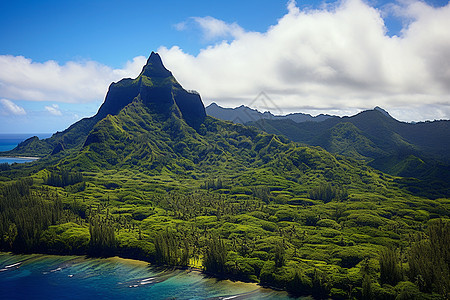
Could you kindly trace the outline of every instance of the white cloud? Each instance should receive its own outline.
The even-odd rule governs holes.
[[[187,29],[187,22],[185,21],[183,22],[181,22],[174,25],[174,28],[179,31],[183,31]]]
[[[61,65],[54,61],[47,61],[43,63],[34,62],[30,59],[20,56],[0,55],[0,97],[19,100],[70,102],[68,103],[102,100],[111,82],[120,80],[124,77],[135,77],[138,75],[146,61],[146,58],[142,56],[136,57],[131,61],[127,62],[123,69],[114,69],[93,61],[77,62],[70,61],[63,65]]]
[[[161,47],[159,51],[166,65],[186,88],[198,90],[207,104],[213,100],[225,106],[232,106],[249,103],[263,90],[270,96],[276,106],[285,108],[286,112],[310,109],[346,111],[371,108],[378,106],[397,112],[395,116],[402,120],[420,120],[432,116],[450,118],[450,36],[447,31],[450,26],[450,5],[434,8],[422,2],[408,1],[402,2],[403,16],[407,22],[400,36],[388,37],[383,18],[383,13],[360,0],[345,0],[336,5],[314,10],[300,10],[292,0],[287,3],[288,13],[265,32],[245,32],[236,24],[227,24],[213,18],[196,18],[214,26],[208,32],[205,24],[205,35],[213,37],[232,35],[233,41],[223,41],[203,49],[195,56],[190,55],[177,46],[170,48]],[[237,34],[230,34],[232,25],[242,30]]]
[[[58,105],[56,104],[51,105],[53,106],[45,106],[45,110],[49,112],[51,114],[57,116],[62,116],[62,112],[60,110]]]
[[[215,39],[220,38],[232,37],[237,38],[243,34],[244,30],[240,26],[235,23],[229,24],[221,20],[209,16],[201,18],[202,17],[194,17],[193,20],[199,25],[203,32],[206,39],[211,40]]]
[[[188,29],[194,26],[199,28],[202,34],[204,40],[208,41],[212,41],[220,39],[233,38],[238,38],[246,32],[236,23],[232,23],[230,24],[223,21],[210,16],[205,17],[192,17],[187,21],[175,24],[175,28],[179,31],[183,31]]]
[[[17,105],[13,102],[7,99],[0,99],[0,103],[2,104],[3,108],[2,113],[5,115],[25,115],[26,113],[26,111],[21,107]]]
[[[185,88],[199,91],[206,104],[215,101],[224,106],[236,106],[250,103],[262,90],[272,99],[273,105],[259,108],[286,112],[311,111],[341,114],[380,106],[390,111],[393,116],[401,120],[450,119],[450,34],[450,4],[437,9],[417,0],[403,0],[384,8],[390,12],[377,10],[361,0],[344,0],[315,9],[299,9],[294,0],[287,2],[287,13],[264,32],[247,32],[236,23],[228,23],[212,17],[194,17],[175,25],[176,30],[200,29],[203,39],[212,43],[193,57],[178,46],[170,48],[161,47],[159,51],[165,64]],[[0,55],[0,97],[13,100],[52,101],[77,103],[103,100],[110,82],[126,77],[136,77],[147,60],[142,55],[135,58],[120,69],[114,69],[94,61],[70,62],[61,65],[54,61],[39,63],[21,56]],[[388,13],[404,19],[405,26],[398,36],[388,37],[383,18]],[[11,113],[15,110],[5,110]]]

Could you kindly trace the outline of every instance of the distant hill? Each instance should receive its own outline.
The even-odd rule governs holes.
[[[356,115],[348,117],[335,117],[319,122],[306,122],[298,123],[291,120],[272,120],[266,119],[247,123],[270,133],[281,134],[296,142],[316,146],[320,146],[332,153],[339,154],[366,161],[372,166],[384,172],[394,175],[426,179],[437,184],[436,188],[441,188],[444,184],[448,190],[448,178],[450,178],[450,121],[446,120],[429,122],[409,123],[401,122],[393,118],[383,109],[377,107],[373,110],[364,111]]]
[[[234,108],[225,108],[220,106],[215,103],[213,103],[206,107],[206,111],[207,115],[211,116],[218,119],[244,124],[248,122],[254,122],[263,119],[278,120],[289,119],[295,122],[304,122],[308,121],[317,122],[321,122],[333,116],[321,114],[317,116],[312,116],[308,114],[300,113],[295,113],[284,115],[274,115],[270,112],[266,111],[267,112],[262,113],[255,109],[242,105],[238,107]]]

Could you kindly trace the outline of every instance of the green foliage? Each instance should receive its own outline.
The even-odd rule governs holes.
[[[310,278],[298,270],[295,270],[294,277],[289,281],[287,283],[286,289],[292,294],[297,296],[304,295],[309,291],[311,290],[312,286],[312,284]]]
[[[440,273],[445,272],[447,230],[445,226],[435,227],[436,218],[442,218],[445,225],[450,215],[450,200],[446,198],[431,199],[411,193],[411,188],[422,189],[423,182],[389,176],[370,167],[363,161],[332,154],[318,147],[308,147],[293,143],[281,136],[265,134],[252,128],[206,117],[199,127],[189,125],[178,107],[172,103],[165,106],[141,95],[123,107],[117,102],[117,113],[83,121],[45,141],[28,141],[29,146],[47,145],[50,151],[60,142],[65,149],[28,165],[15,165],[7,170],[0,170],[0,250],[87,254],[99,256],[115,255],[146,260],[161,264],[196,267],[220,276],[252,281],[287,290],[296,295],[312,295],[317,299],[336,298],[391,299],[397,297],[407,298],[420,289],[421,295],[444,294],[448,288]],[[362,132],[347,124],[335,127],[331,133],[334,148],[345,147],[342,154],[347,155],[357,150],[357,155],[370,156],[363,149],[379,152]],[[112,89],[125,88],[124,95],[139,94],[137,87],[141,83],[148,87],[170,86],[174,79],[161,79],[144,76],[135,80],[125,80],[113,85]],[[350,141],[357,142],[359,146],[352,149]]]
[[[311,199],[318,200],[322,200],[326,203],[331,201],[334,200],[340,201],[345,200],[348,196],[348,192],[343,189],[341,189],[331,185],[330,183],[327,183],[314,188],[309,191],[309,196]]]
[[[334,220],[328,219],[320,219],[316,224],[317,226],[330,228],[338,230],[342,227]]]
[[[89,229],[90,238],[89,245],[89,254],[97,256],[110,256],[114,254],[116,249],[117,244],[114,229],[114,224],[112,220],[98,215],[90,216]]]
[[[181,240],[179,236],[174,233],[170,231],[166,230],[158,234],[155,238],[155,257],[157,261],[161,264],[184,266],[188,265],[189,259],[189,247],[186,240]]]
[[[224,188],[224,185],[222,180],[220,177],[216,179],[209,179],[205,181],[201,188],[207,189],[207,190],[211,189],[215,190]]]
[[[291,120],[261,120],[250,124],[255,126],[269,133],[281,134],[296,142],[316,146],[320,146],[332,153],[341,155],[367,162],[373,167],[392,175],[419,178],[417,183],[408,182],[410,191],[419,195],[436,198],[450,195],[449,178],[450,174],[449,169],[449,130],[450,121],[446,120],[413,124],[400,122],[375,110],[369,110],[347,118],[329,118],[321,122],[301,122],[297,123]]]
[[[45,184],[50,185],[56,187],[64,187],[82,182],[83,182],[83,177],[82,173],[78,172],[70,172],[65,169],[63,169],[59,171],[51,171],[47,178],[44,181]]]
[[[41,234],[40,243],[41,250],[51,253],[68,254],[86,254],[89,250],[89,244],[90,238],[89,229],[87,226],[83,226],[73,222],[70,222],[61,224],[49,226],[49,228]]]
[[[225,266],[227,254],[227,250],[224,242],[221,238],[216,236],[212,236],[211,238],[206,241],[206,247],[204,260],[203,264],[207,272],[221,274],[225,273]]]
[[[42,232],[48,228],[51,224],[54,224],[61,218],[63,207],[60,199],[49,193],[44,190],[37,192],[30,190],[33,183],[33,178],[24,178],[13,183],[3,186],[0,190],[0,247],[10,250],[23,251],[31,251],[38,249],[40,236]]]
[[[277,244],[274,249],[274,257],[275,267],[279,268],[283,266],[285,263],[286,258],[285,257],[285,245],[283,245],[284,243],[282,244]]]
[[[394,249],[390,248],[383,248],[380,252],[380,256],[379,260],[380,266],[380,279],[381,283],[385,283],[389,284],[394,285],[402,279],[402,271],[400,267],[397,253]]]
[[[365,299],[370,300],[374,299],[374,296],[372,288],[372,279],[370,275],[366,274],[365,274],[363,278],[362,285],[362,299]]]
[[[420,292],[418,287],[414,284],[412,282],[406,281],[402,281],[404,282],[399,282],[395,287],[398,293],[398,295],[395,299],[402,300],[406,300],[423,299],[424,295]]]
[[[427,232],[427,236],[419,236],[415,241],[408,254],[409,270],[409,277],[416,282],[421,291],[428,292],[434,292],[439,293],[443,298],[447,297],[450,292],[450,224],[447,220],[437,219],[430,222]]]

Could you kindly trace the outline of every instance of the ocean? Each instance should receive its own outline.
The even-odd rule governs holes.
[[[41,133],[35,134],[31,133],[29,134],[0,134],[0,152],[11,150],[15,148],[19,143],[29,138],[34,136],[38,136],[41,140],[49,137],[53,134],[47,133]],[[5,157],[0,157],[0,163],[10,163],[8,164],[17,163],[21,163],[30,162],[35,159],[27,158]]]
[[[235,282],[207,277],[200,272],[176,269],[160,269],[152,268],[148,263],[114,257],[105,259],[78,256],[32,255],[12,255],[8,253],[0,253],[0,299],[131,299],[135,300],[144,299],[249,299],[275,299],[284,300],[293,299],[287,293],[264,288],[252,283]]]
[[[30,133],[28,134],[0,134],[0,152],[5,151],[11,150],[16,147],[19,143],[29,138],[34,136],[38,136],[40,139],[44,139],[49,137],[53,134],[47,133],[40,133],[36,134],[34,133]]]

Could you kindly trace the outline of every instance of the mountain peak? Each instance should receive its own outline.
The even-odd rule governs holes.
[[[111,84],[104,102],[97,113],[96,118],[105,118],[108,114],[115,115],[135,99],[138,99],[157,113],[163,115],[168,116],[173,112],[181,113],[181,117],[191,126],[197,128],[203,122],[206,115],[204,106],[200,96],[196,93],[188,92],[176,81],[171,72],[164,67],[161,57],[157,53],[152,52],[140,75],[135,79],[126,78],[116,83]]]
[[[381,113],[387,117],[392,118],[388,112],[382,108],[378,106],[377,105],[374,109],[374,111],[377,111]]]
[[[172,76],[172,73],[168,70],[167,70],[163,64],[162,60],[158,53],[152,51],[150,56],[147,61],[146,65],[143,68],[141,75],[144,75],[148,77],[168,77]]]

